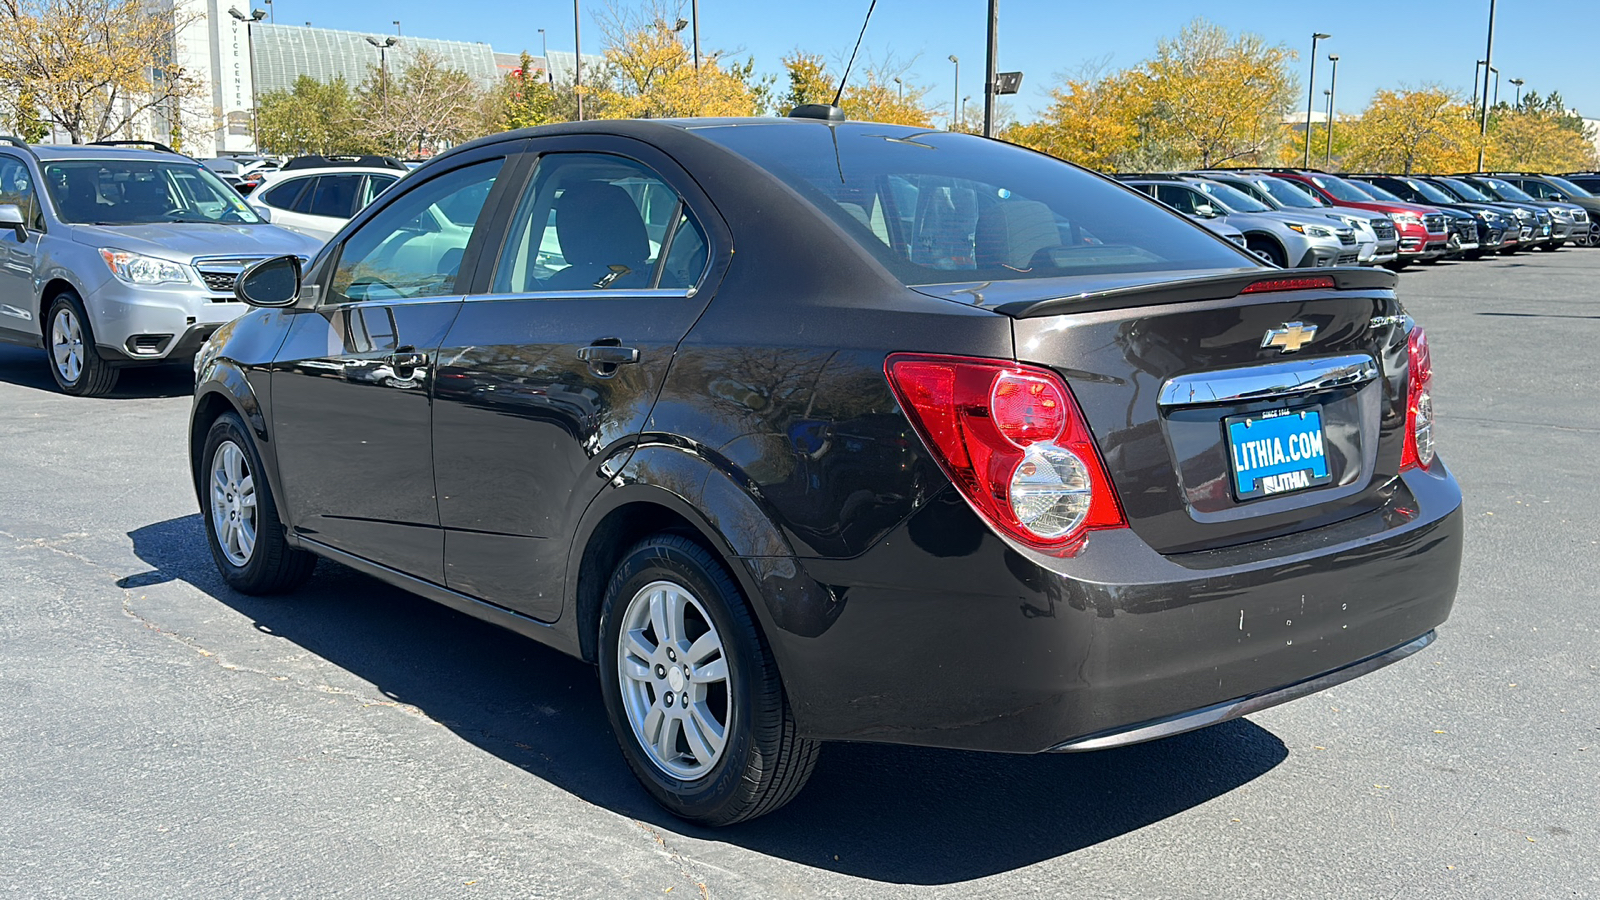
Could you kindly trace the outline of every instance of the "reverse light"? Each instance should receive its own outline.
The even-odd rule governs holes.
[[[152,285],[172,283],[190,283],[187,267],[171,261],[111,248],[101,248],[99,252],[108,267],[118,280],[134,285]]]
[[[996,531],[1031,548],[1058,556],[1072,556],[1081,550],[1090,531],[1126,527],[1126,521],[1087,423],[1064,380],[1047,368],[996,360],[919,354],[893,354],[884,364],[888,381],[914,429],[969,505]]]
[[[1424,329],[1415,325],[1408,334],[1407,408],[1405,434],[1402,449],[1401,471],[1416,468],[1428,469],[1435,457],[1433,434],[1433,411],[1431,401],[1431,355]]]

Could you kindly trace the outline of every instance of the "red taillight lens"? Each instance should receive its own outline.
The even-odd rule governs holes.
[[[912,426],[969,503],[992,527],[1029,547],[1061,556],[1076,554],[1090,531],[1126,527],[1126,522],[1087,423],[1062,378],[1045,368],[994,360],[929,355],[895,354],[886,361],[886,375]]]
[[[1425,469],[1430,466],[1435,456],[1432,432],[1433,414],[1431,399],[1431,355],[1424,329],[1414,326],[1408,334],[1408,362],[1406,427],[1402,450],[1401,472],[1418,467]]]

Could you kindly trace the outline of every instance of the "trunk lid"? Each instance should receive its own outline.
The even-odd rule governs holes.
[[[1407,317],[1394,295],[1394,274],[1370,269],[1255,270],[1183,274],[1151,284],[1149,278],[1055,279],[918,288],[927,293],[991,308],[1013,317],[1017,360],[1051,367],[1064,375],[1089,422],[1133,531],[1161,553],[1180,553],[1230,546],[1329,524],[1377,508],[1398,472],[1404,419]],[[1298,289],[1245,292],[1254,284],[1284,282]],[[1317,278],[1333,280],[1333,286],[1305,287]],[[1277,346],[1262,345],[1278,334]]]

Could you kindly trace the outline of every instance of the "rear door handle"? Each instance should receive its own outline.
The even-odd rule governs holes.
[[[384,361],[398,372],[402,370],[413,370],[417,368],[426,366],[429,356],[425,353],[417,352],[409,348],[402,348],[401,350],[387,356]]]
[[[641,355],[636,348],[606,345],[592,345],[578,349],[577,357],[593,366],[604,365],[616,365],[637,363]]]

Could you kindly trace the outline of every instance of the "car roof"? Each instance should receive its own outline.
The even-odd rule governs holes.
[[[50,144],[31,144],[28,148],[36,158],[42,162],[72,160],[115,161],[150,161],[200,165],[198,161],[182,154],[137,148],[92,145]]]
[[[409,170],[399,170],[387,167],[340,166],[336,167],[309,168],[288,170],[278,169],[263,173],[262,185],[279,183],[297,178],[326,174],[374,174],[391,176],[397,178],[405,176]]]

